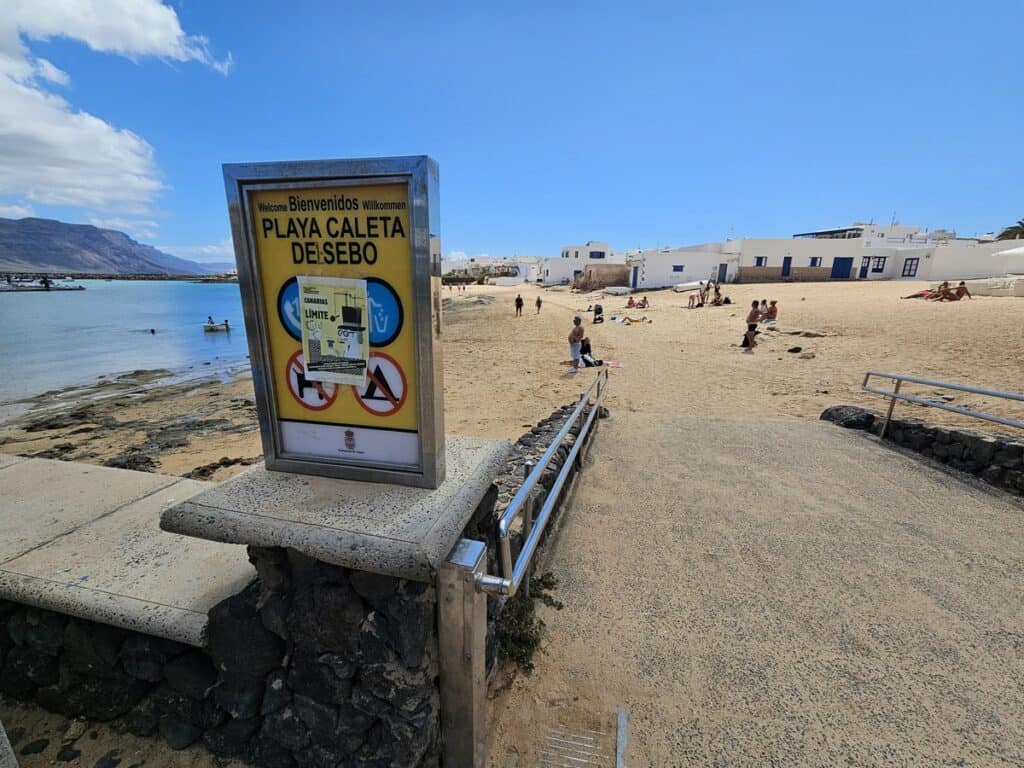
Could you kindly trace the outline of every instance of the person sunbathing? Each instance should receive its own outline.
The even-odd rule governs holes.
[[[948,281],[943,281],[937,288],[931,289],[924,289],[904,297],[899,297],[902,299],[911,299],[920,298],[928,300],[936,300],[941,297],[943,290],[949,290],[949,285]]]
[[[964,281],[960,281],[957,287],[954,291],[959,300],[966,296],[969,299],[973,299]]]
[[[635,318],[627,316],[624,316],[621,320],[622,323],[626,325],[649,323],[651,322],[647,317]]]
[[[634,308],[638,307],[636,302],[632,296],[630,296],[627,303],[626,308]]]
[[[776,322],[778,313],[777,302],[776,300],[772,300],[767,308],[763,310],[761,321],[763,323],[772,323]]]
[[[649,303],[647,297],[645,296],[636,304],[636,308],[644,309],[649,307]]]

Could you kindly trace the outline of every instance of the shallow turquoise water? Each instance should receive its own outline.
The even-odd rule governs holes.
[[[244,362],[248,352],[238,285],[159,281],[86,281],[86,291],[60,292],[0,293],[0,403],[68,385],[92,383],[101,375],[141,369],[166,368],[181,372],[193,366],[213,373]],[[227,319],[233,330],[229,333],[205,333],[202,326],[209,314],[218,322]]]

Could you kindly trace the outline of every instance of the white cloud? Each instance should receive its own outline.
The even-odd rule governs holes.
[[[174,9],[156,0],[5,0],[4,19],[0,24],[14,30],[14,41],[6,34],[8,45],[11,41],[20,46],[17,36],[19,32],[31,39],[45,40],[54,37],[65,37],[83,42],[95,51],[114,53],[134,59],[143,56],[154,56],[181,62],[198,61],[226,75],[232,64],[231,56],[218,60],[210,53],[208,40],[203,36],[185,34]]]
[[[8,204],[0,203],[0,217],[15,219],[35,216],[35,213],[32,207],[18,204]]]
[[[90,207],[101,210],[114,209],[135,214],[147,211],[156,195],[163,189],[153,147],[141,137],[76,108],[65,99],[45,89],[46,85],[68,86],[70,76],[45,59],[33,57],[22,40],[44,40],[60,36],[82,42],[94,50],[118,54],[136,60],[147,55],[180,62],[197,61],[225,74],[231,67],[231,57],[214,58],[204,37],[184,34],[174,9],[157,0],[5,0],[0,19],[0,194],[16,195],[36,203]]]
[[[228,237],[215,244],[191,245],[162,245],[156,246],[158,249],[175,256],[204,263],[230,261],[234,261],[234,251],[232,238]]]
[[[70,83],[70,78],[68,74],[54,65],[46,59],[36,58],[34,61],[36,74],[42,78],[57,85],[66,86]]]
[[[90,224],[100,228],[117,230],[125,232],[139,240],[150,241],[157,237],[157,233],[159,226],[157,222],[150,220],[141,220],[116,217],[110,218],[101,218],[93,216],[89,219]]]

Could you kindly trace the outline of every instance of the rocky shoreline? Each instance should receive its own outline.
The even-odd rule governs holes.
[[[170,370],[135,371],[89,385],[47,392],[21,402],[27,409],[0,426],[0,452],[89,463],[211,480],[223,480],[262,458],[251,376],[245,372],[225,381],[222,376],[210,375],[188,380],[173,380]]]

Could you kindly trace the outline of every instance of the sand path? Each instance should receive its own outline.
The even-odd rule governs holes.
[[[577,734],[625,706],[629,716],[627,766],[731,765],[1018,765],[1024,758],[1024,673],[1019,662],[1024,626],[1024,598],[1017,587],[1024,572],[1020,501],[953,477],[851,432],[821,422],[615,413],[599,427],[578,491],[563,515],[564,526],[547,558],[565,609],[541,608],[548,634],[532,676],[521,676],[490,705],[492,767],[541,766],[538,751],[544,728],[561,724]]]

